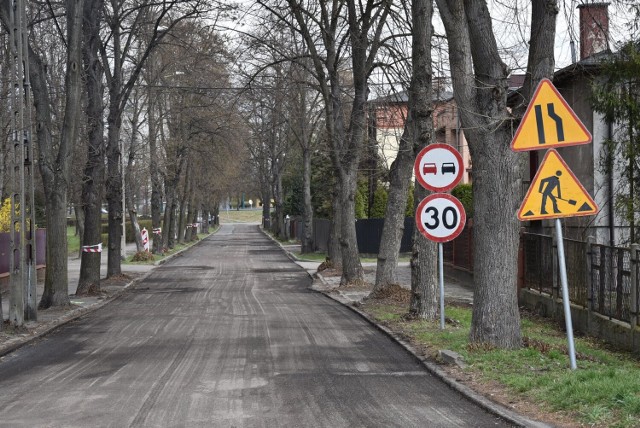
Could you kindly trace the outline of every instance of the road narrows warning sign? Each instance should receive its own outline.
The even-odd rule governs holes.
[[[511,149],[515,151],[525,151],[545,149],[556,147],[587,144],[593,140],[590,133],[549,79],[542,79],[539,84],[516,132],[511,144]]]
[[[597,213],[599,209],[597,205],[556,150],[550,149],[544,157],[518,212],[518,219],[522,221],[593,215]]]

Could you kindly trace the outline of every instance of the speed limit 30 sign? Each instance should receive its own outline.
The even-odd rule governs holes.
[[[466,214],[464,208],[458,199],[448,194],[437,193],[428,196],[421,201],[417,207],[415,219],[419,232],[429,240],[441,243],[450,241],[456,238],[462,231],[466,222]]]

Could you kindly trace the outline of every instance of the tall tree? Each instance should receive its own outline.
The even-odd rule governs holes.
[[[122,117],[134,87],[151,53],[168,33],[181,21],[199,16],[202,12],[203,2],[199,0],[192,0],[188,6],[177,0],[170,1],[160,4],[146,0],[141,4],[129,4],[116,0],[110,0],[105,19],[110,31],[106,43],[102,43],[100,49],[109,95],[108,114],[107,118],[108,132],[106,147],[107,168],[106,185],[106,195],[108,206],[108,218],[109,242],[107,277],[121,274],[121,255],[122,224],[124,212],[122,205],[122,190],[121,151],[120,137],[122,125]],[[132,53],[134,49],[140,52],[137,56]]]
[[[515,215],[520,202],[523,168],[523,158],[509,149],[514,123],[524,113],[524,103],[511,112],[507,105],[509,69],[500,56],[487,3],[473,0],[436,0],[446,32],[449,45],[449,57],[455,100],[460,109],[460,118],[468,140],[474,167],[474,280],[475,284],[473,312],[470,339],[473,343],[485,343],[504,348],[517,348],[521,346],[521,337],[517,290],[517,258],[520,226]],[[525,103],[530,99],[532,91],[539,79],[552,76],[554,65],[554,45],[555,27],[558,5],[555,0],[538,0],[531,3],[532,18],[526,79],[521,92]]]
[[[332,222],[334,234],[339,230],[342,274],[341,284],[363,281],[363,272],[359,257],[355,229],[355,199],[360,152],[365,137],[366,125],[366,101],[368,90],[368,78],[375,65],[375,59],[381,44],[381,36],[392,2],[357,2],[353,0],[327,2],[286,0],[291,14],[284,13],[278,4],[259,1],[282,21],[292,26],[303,38],[313,65],[313,72],[324,103],[326,132],[331,149],[331,157],[337,182]],[[347,54],[350,59],[349,77],[351,89],[349,110],[345,108],[345,78],[344,67]]]
[[[94,248],[101,243],[101,213],[104,184],[104,127],[103,112],[104,102],[103,67],[99,59],[100,41],[100,27],[102,20],[102,11],[104,0],[85,0],[83,15],[84,20],[83,31],[83,46],[82,46],[85,82],[87,94],[87,159],[83,174],[82,198],[84,217],[84,232],[81,246]],[[101,252],[82,251],[79,281],[76,291],[77,295],[89,294],[100,290],[100,266]]]
[[[48,86],[47,67],[40,55],[30,45],[29,50],[30,74],[35,110],[36,128],[39,159],[38,163],[44,186],[47,217],[47,270],[45,276],[45,288],[38,307],[64,306],[69,304],[68,289],[66,219],[68,184],[70,180],[70,153],[77,139],[78,123],[82,90],[81,67],[81,53],[83,0],[67,0],[65,4],[66,28],[66,36],[59,34],[66,49],[64,117],[57,139],[54,135],[54,129],[51,93]],[[8,29],[8,8],[12,2],[5,1],[0,4],[0,18],[4,26]]]
[[[431,20],[433,13],[433,0],[419,0],[412,3],[412,70],[409,91],[409,110],[400,142],[397,156],[390,168],[389,199],[386,208],[385,218],[377,264],[376,279],[373,291],[374,294],[394,283],[401,240],[404,229],[405,210],[415,156],[425,146],[433,142],[431,38],[433,30]],[[435,316],[435,245],[416,233],[414,237],[414,249],[412,259],[412,297],[410,310],[417,315],[428,318]],[[416,196],[414,199],[416,206],[427,193],[417,184],[414,191]]]

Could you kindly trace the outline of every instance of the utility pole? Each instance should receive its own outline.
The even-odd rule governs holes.
[[[26,6],[24,0],[13,0],[10,9],[11,28],[10,35],[10,44],[12,51],[11,78],[12,82],[10,99],[12,112],[11,123],[12,138],[13,142],[10,155],[11,192],[10,263],[10,301],[9,320],[15,326],[22,326],[25,320],[37,320],[36,272],[35,263],[35,232],[33,174],[33,154],[31,136],[31,102],[28,54],[28,38],[26,20]]]

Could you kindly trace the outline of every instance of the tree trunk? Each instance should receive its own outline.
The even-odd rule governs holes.
[[[144,251],[144,245],[142,241],[134,197],[134,187],[135,189],[134,172],[135,154],[138,149],[138,136],[140,121],[140,109],[139,100],[135,98],[134,105],[134,109],[131,121],[131,139],[127,159],[127,163],[125,173],[125,192],[126,206],[128,206],[128,212],[133,232],[134,240],[136,244],[136,252]]]
[[[47,214],[47,266],[44,291],[39,304],[40,308],[69,305],[68,286],[66,220],[66,201],[69,179],[69,154],[77,139],[78,125],[77,117],[80,113],[80,105],[82,90],[81,64],[82,19],[84,0],[68,0],[66,4],[67,28],[67,65],[65,79],[65,90],[66,98],[64,118],[57,151],[55,150],[51,135],[52,125],[51,101],[47,87],[45,65],[37,54],[29,47],[28,53],[30,65],[29,76],[34,101],[39,160],[38,164],[45,189],[45,206]],[[3,2],[0,8],[0,18],[5,27],[9,28],[9,2]],[[0,308],[0,322],[2,313]]]
[[[174,196],[171,206],[170,212],[170,216],[168,230],[169,235],[168,240],[168,247],[171,249],[175,248],[177,236],[179,231],[178,216],[177,214],[178,210],[178,198]]]
[[[79,238],[79,242],[82,243],[84,240],[84,227],[85,221],[83,208],[77,204],[74,204],[74,210],[76,222],[76,234]],[[82,250],[81,245],[78,250],[78,258],[82,258]]]
[[[262,200],[262,208],[263,226],[266,228],[271,229],[271,193],[267,184],[266,186],[262,186],[261,196]]]
[[[108,122],[108,136],[106,152],[107,162],[106,195],[108,210],[108,254],[107,277],[121,275],[122,242],[122,223],[124,219],[124,208],[122,205],[122,181],[121,150],[120,146],[121,116],[118,111],[118,106],[120,98],[118,95],[121,87],[113,82],[110,91],[110,102]]]
[[[332,215],[330,222],[329,236],[327,246],[327,250],[329,262],[337,269],[342,269],[342,255],[340,243],[340,238],[342,213],[340,209],[340,200],[336,185],[333,190],[332,205]]]
[[[405,209],[407,202],[414,160],[413,139],[413,121],[410,112],[409,113],[400,142],[397,156],[391,166],[388,199],[377,261],[375,284],[371,294],[374,295],[389,286],[396,283],[396,272],[401,242],[404,231]],[[417,0],[413,0],[415,5]]]
[[[491,25],[491,18],[486,3],[457,0],[437,0],[447,34],[455,99],[460,111],[461,119],[469,144],[475,173],[473,182],[474,202],[474,280],[475,284],[473,313],[470,340],[474,343],[485,343],[502,348],[517,348],[521,346],[520,320],[517,295],[517,260],[520,225],[515,215],[520,203],[523,158],[509,149],[514,125],[506,103],[509,71],[500,58]],[[556,1],[532,2],[532,22],[527,76],[522,92],[525,102],[530,99],[533,80],[553,73],[553,45],[558,7]],[[516,106],[515,115],[524,110],[521,106]]]
[[[156,95],[154,89],[149,88],[149,94],[147,98],[148,108],[148,130],[149,152],[149,170],[151,182],[151,207],[152,229],[161,229],[162,199],[162,188],[161,175],[159,169],[159,159],[157,141],[156,102],[155,97]],[[158,233],[151,231],[153,238],[153,254],[161,254],[163,251],[163,245],[162,232]],[[153,60],[148,63],[153,64]]]
[[[311,151],[308,147],[303,150],[303,235],[301,241],[301,254],[311,253],[314,251],[313,244],[313,211],[311,193]]]
[[[360,262],[355,225],[355,193],[357,185],[357,169],[355,169],[343,174],[340,187],[341,219],[341,233],[339,239],[342,256],[342,275],[340,283],[342,285],[357,283],[363,280],[364,273]]]
[[[412,132],[415,140],[413,153],[415,157],[421,149],[434,142],[433,123],[433,103],[431,51],[433,0],[415,0],[412,9],[412,16],[414,32],[414,43],[412,51],[414,69],[411,83],[410,102],[411,116],[416,129]],[[414,235],[414,241],[411,265],[412,269],[410,313],[420,318],[427,319],[435,319],[438,310],[437,299],[437,245],[420,234],[416,228]],[[420,184],[416,182],[414,190],[414,213],[422,199],[427,196],[427,191],[421,188]]]
[[[82,200],[84,204],[85,222],[85,232],[82,246],[93,246],[101,243],[101,212],[104,182],[104,154],[103,92],[104,88],[102,83],[103,69],[98,56],[100,43],[99,32],[102,14],[103,0],[86,0],[84,10],[84,37],[83,58],[87,91],[88,147],[87,162],[84,172],[84,182],[82,192]],[[79,282],[76,293],[78,296],[100,291],[100,252],[82,252]]]
[[[275,236],[280,239],[284,238],[285,236],[284,214],[283,210],[284,200],[282,182],[282,177],[280,173],[276,173],[274,177],[273,195],[274,199],[275,213],[275,221],[272,229]]]
[[[436,318],[438,311],[437,299],[438,295],[437,288],[437,263],[438,259],[437,252],[437,244],[427,239],[415,228],[413,239],[413,248],[411,262],[411,296],[409,308],[409,313],[419,318],[432,320]],[[416,182],[414,190],[414,205],[417,210],[418,203],[429,193]]]
[[[177,231],[178,237],[177,241],[179,245],[185,241],[186,228],[186,218],[185,213],[187,206],[187,201],[189,196],[190,190],[190,178],[191,174],[189,172],[190,168],[187,168],[187,171],[185,175],[183,191],[180,200],[179,212],[178,217],[178,224]]]

